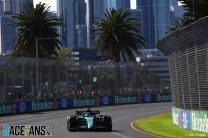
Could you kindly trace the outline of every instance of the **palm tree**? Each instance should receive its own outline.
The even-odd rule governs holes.
[[[178,30],[184,27],[189,25],[194,22],[197,21],[202,18],[208,16],[208,1],[206,0],[178,0],[182,5],[186,12],[185,12],[183,16],[178,23],[174,26],[168,27],[167,35],[168,34],[169,34]]]
[[[59,26],[63,25],[63,24],[61,19],[57,17],[52,15],[52,13],[48,10],[50,10],[50,6],[48,6],[44,3],[40,3],[36,5],[36,7],[35,8],[31,2],[26,12],[22,14],[18,14],[13,16],[12,17],[16,19],[15,27],[19,28],[18,29],[18,33],[15,44],[15,48],[14,55],[19,56],[24,56],[35,57],[36,49],[35,50],[36,42],[36,38],[42,38],[40,39],[42,40],[38,40],[38,53],[40,58],[44,58],[52,56],[57,56],[57,54],[60,49],[61,43],[58,39],[59,35],[60,36],[57,32],[57,31],[56,27]]]
[[[117,10],[113,9],[109,11],[107,10],[105,14],[104,18],[97,18],[94,25],[93,30],[96,32],[97,36],[94,42],[94,48],[98,50],[100,54],[113,61],[116,63],[115,71],[117,72],[117,77],[116,79],[118,84],[116,84],[116,89],[118,89],[120,84],[120,66],[119,62],[124,61],[129,61],[136,62],[136,58],[140,53],[140,48],[145,45],[144,44],[144,39],[140,34],[139,26],[136,19],[130,17],[130,12],[122,9]]]

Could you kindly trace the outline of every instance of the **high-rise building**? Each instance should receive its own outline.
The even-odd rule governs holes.
[[[103,18],[104,17],[105,9],[105,0],[94,0],[94,18],[98,18],[96,17]]]
[[[96,34],[92,31],[92,27],[94,23],[95,19],[94,11],[95,13],[94,4],[94,0],[88,0],[87,3],[87,19],[86,17],[87,23],[87,43],[88,47],[92,47],[94,43],[95,35]]]
[[[76,28],[77,25],[84,26],[86,26],[86,5],[85,0],[57,0],[57,15],[61,18],[62,18],[64,22],[64,26],[60,27],[59,28],[59,33],[60,33],[62,37],[60,38],[65,48],[74,48],[78,47],[78,42],[77,38],[79,38],[81,37],[76,35],[80,34],[80,27],[78,27],[79,29]],[[86,31],[86,29],[83,29],[83,31]],[[86,44],[86,41],[85,42]]]
[[[139,26],[139,32],[142,36],[143,34],[143,27],[142,29],[143,25],[143,13],[142,9],[131,9],[130,12],[131,12],[130,17],[133,18],[137,19],[136,24],[140,25]]]
[[[128,9],[129,11],[130,7],[130,0],[117,0],[117,2],[116,9],[123,8],[124,9]]]
[[[143,29],[146,46],[146,48],[150,49],[155,48],[157,41],[161,38],[165,36],[167,29],[170,25],[170,0],[137,0],[137,9],[141,9],[143,12]]]
[[[25,12],[29,4],[29,3],[33,3],[33,0],[4,0],[4,10],[5,14],[9,15],[10,14],[17,14]]]
[[[59,28],[59,32],[62,36],[61,40],[64,46],[64,47],[69,48],[73,48],[75,45],[75,11],[74,6],[75,0],[57,0],[57,13],[59,17],[63,19],[64,23],[65,26]]]
[[[12,16],[8,15],[3,15],[1,16],[0,17],[0,54],[6,53],[8,52],[12,52],[10,51],[14,50],[15,44],[16,33],[16,29],[13,26],[15,21],[16,20],[10,17]]]
[[[4,14],[4,7],[3,9],[4,5],[3,7],[3,2],[4,1],[0,0],[0,16]]]
[[[105,9],[109,10],[113,8],[118,10],[120,8],[126,9],[130,9],[130,0],[105,0]]]
[[[86,48],[87,46],[87,42],[86,44],[87,40],[87,29],[86,25],[76,25],[76,47],[79,48]]]
[[[86,5],[85,0],[76,0],[74,4],[75,6],[74,10],[75,8],[75,24],[78,25],[85,25],[86,23],[85,24],[86,20]]]

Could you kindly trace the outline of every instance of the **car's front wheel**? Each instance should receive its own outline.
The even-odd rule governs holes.
[[[75,117],[70,117],[70,119],[68,119],[67,124],[67,130],[69,131],[73,131],[74,132],[75,131],[76,119]]]

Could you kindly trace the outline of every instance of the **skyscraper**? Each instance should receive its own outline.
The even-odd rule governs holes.
[[[3,9],[4,5],[3,7],[3,2],[4,1],[0,0],[0,16],[4,14],[4,7]]]
[[[85,25],[86,23],[85,24],[86,20],[86,5],[85,0],[76,0],[74,4],[75,6],[74,10],[75,8],[75,24],[78,25]]]
[[[87,3],[87,20],[86,18],[87,22],[87,43],[88,47],[91,47],[93,44],[95,38],[95,34],[92,30],[92,27],[94,23],[95,19],[94,11],[95,13],[94,6],[94,0],[88,0]]]
[[[97,18],[95,17],[103,18],[104,17],[105,9],[105,0],[94,0],[94,17]]]
[[[143,28],[144,36],[146,44],[146,48],[153,49],[151,48],[155,48],[157,41],[161,38],[165,36],[165,33],[170,25],[170,0],[137,0],[137,9],[142,9],[143,13]]]
[[[116,9],[122,8],[125,9],[129,10],[130,8],[130,0],[117,0]]]
[[[63,19],[64,23],[65,26],[59,28],[59,32],[62,36],[61,40],[64,46],[64,47],[69,48],[73,48],[75,45],[75,13],[74,6],[75,0],[57,0],[57,13],[59,17]]]
[[[86,25],[76,25],[76,48],[86,48],[87,46],[87,42],[86,44],[87,40],[87,29]]]
[[[105,0],[105,9],[109,10],[113,8],[118,10],[120,8],[126,9],[130,9],[130,0]]]
[[[9,16],[11,15],[2,15],[4,16],[0,16],[0,54],[8,52],[12,52],[10,51],[14,50],[15,44],[16,33],[16,29],[13,26],[15,21],[14,19]]]
[[[33,3],[33,0],[4,0],[4,12],[7,14],[17,14],[25,12],[26,8],[28,7],[29,3]]]
[[[143,23],[143,13],[142,9],[131,9],[130,12],[131,12],[130,17],[133,18],[137,19],[136,23],[139,25],[139,32],[142,36],[143,34],[143,27],[142,29]]]

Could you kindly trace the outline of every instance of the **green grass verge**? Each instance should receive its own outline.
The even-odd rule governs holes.
[[[195,138],[197,137],[208,138],[208,133],[202,133],[193,131],[180,128],[173,124],[172,121],[171,113],[165,113],[157,115],[151,117],[145,118],[137,121],[137,126],[140,130],[153,134],[163,137],[168,138]]]

